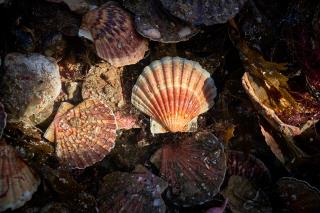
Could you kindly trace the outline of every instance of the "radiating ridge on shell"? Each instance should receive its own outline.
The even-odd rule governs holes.
[[[196,205],[201,204],[210,200],[219,192],[225,176],[227,166],[226,165],[226,158],[223,145],[213,134],[201,132],[187,138],[182,139],[176,143],[171,143],[165,144],[152,156],[151,161],[154,164],[159,168],[161,176],[169,183],[170,188],[167,192],[167,198],[176,205],[185,206]]]
[[[210,109],[213,105],[216,94],[216,88],[213,80],[205,69],[203,69],[199,63],[179,57],[165,57],[160,60],[153,61],[149,66],[145,67],[142,73],[139,77],[132,91],[131,101],[134,106],[144,113],[148,115],[163,127],[166,131],[177,132],[184,132],[188,131],[188,125],[194,118]]]
[[[14,148],[6,144],[3,139],[0,143],[0,213],[8,209],[14,210],[22,206],[31,199],[33,194],[37,189],[40,183],[40,179],[38,177],[34,172],[24,161],[20,159],[16,153]]]
[[[136,63],[141,60],[148,49],[148,41],[141,36],[135,31],[134,22],[130,14],[119,6],[117,3],[111,1],[104,4],[100,7],[90,11],[84,16],[82,21],[81,32],[86,30],[90,32],[93,39],[98,56],[107,61],[114,66],[118,67]]]
[[[107,105],[97,100],[87,99],[75,107],[69,110],[64,114],[59,116],[58,118],[54,120],[54,138],[57,144],[56,149],[56,154],[62,164],[72,168],[85,168],[92,165],[97,162],[102,160],[113,148],[115,144],[116,134],[116,123],[114,115],[111,109]]]

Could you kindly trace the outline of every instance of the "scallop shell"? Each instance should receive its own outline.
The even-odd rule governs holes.
[[[281,120],[274,110],[264,103],[268,103],[268,95],[265,89],[260,85],[258,81],[255,80],[255,77],[246,72],[242,78],[242,84],[246,92],[256,108],[274,128],[279,131],[285,136],[290,137],[296,136],[301,134],[307,129],[313,125],[318,122],[319,113],[315,113],[314,119],[309,120],[305,123],[299,126],[295,126],[288,124]]]
[[[6,55],[4,63],[5,73],[2,80],[0,93],[2,97],[4,105],[8,114],[8,122],[12,122],[29,121],[30,117],[33,116],[39,117],[38,115],[43,111],[53,105],[54,101],[59,94],[61,89],[61,83],[59,71],[59,68],[56,61],[52,58],[43,56],[42,54],[32,53],[27,55],[19,53],[11,53]],[[45,120],[46,116],[40,120]]]
[[[0,197],[0,212],[4,211],[8,209],[14,210],[22,206],[31,199],[33,194],[37,189],[40,183],[40,180],[34,172],[27,166],[25,162],[18,157],[14,149],[3,141],[0,141]]]
[[[135,1],[129,0],[125,0],[124,3],[125,7],[135,14],[135,25],[138,33],[147,38],[151,40],[157,41],[165,43],[176,43],[181,41],[185,41],[196,35],[200,30],[192,25],[182,21],[179,19],[167,13],[164,9],[161,4],[158,0],[141,0]]]
[[[6,125],[6,121],[7,115],[5,112],[3,104],[0,102],[0,137],[1,139],[2,135],[4,129]]]
[[[201,204],[212,199],[219,191],[224,179],[226,171],[226,158],[223,146],[214,135],[207,133],[197,133],[196,135],[182,140],[176,143],[171,143],[163,145],[151,158],[151,162],[155,164],[160,170],[161,177],[168,181],[170,187],[167,194],[168,199],[177,205],[187,206]]]
[[[116,123],[115,118],[111,109],[100,101],[91,99],[87,99],[75,107],[68,110],[63,107],[62,111],[59,112],[53,122],[54,127],[50,126],[45,136],[51,138],[57,143],[56,150],[56,154],[61,163],[71,168],[80,168],[80,169],[88,167],[101,160],[111,151],[115,144],[116,134]],[[54,132],[54,136],[52,136],[52,132]],[[71,106],[67,106],[68,109]]]
[[[277,202],[277,207],[280,207],[277,212],[286,212],[297,213],[304,212],[313,213],[320,212],[320,193],[318,189],[312,186],[308,183],[304,181],[289,177],[283,177],[277,181],[276,186],[276,190],[277,196],[274,198]]]
[[[251,181],[255,182],[256,184],[262,186],[260,185],[268,186],[271,182],[271,177],[269,169],[268,169],[262,161],[250,154],[249,155],[245,155],[245,153],[238,151],[233,150],[229,150],[228,153],[228,158],[227,165],[228,167],[227,172],[229,176],[235,175],[237,176],[241,176],[245,177]]]
[[[151,130],[154,133],[158,133],[167,131],[176,132],[184,132],[189,131],[190,122],[199,115],[205,112],[213,106],[216,93],[216,88],[213,80],[208,72],[201,67],[199,63],[179,57],[165,57],[160,60],[153,61],[150,65],[144,68],[143,72],[139,77],[132,91],[131,101],[134,106],[144,113],[150,116],[155,122],[159,123],[163,130],[158,132]]]
[[[103,178],[103,182],[100,187],[98,194],[98,198],[99,208],[101,212],[109,213],[120,212],[143,213],[147,212],[158,213],[166,213],[166,206],[164,202],[160,196],[167,187],[167,183],[160,178],[154,175],[148,171],[144,168],[142,168],[146,171],[136,171],[132,174],[123,172],[114,172],[107,175]]]
[[[231,176],[228,182],[227,186],[222,192],[224,197],[229,200],[228,205],[232,211],[234,213],[273,213],[270,201],[267,195],[248,180],[247,178],[239,176]]]
[[[180,0],[160,0],[165,8],[172,14],[177,17],[183,20],[191,23],[195,25],[205,24],[206,25],[211,25],[215,24],[224,23],[235,16],[240,10],[244,4],[247,0],[197,0],[190,1]]]
[[[148,49],[148,41],[136,33],[133,20],[130,14],[119,6],[114,2],[107,2],[98,8],[90,11],[83,17],[80,34],[84,31],[89,31],[93,39],[98,56],[107,61],[114,66],[118,67],[133,64],[135,64],[143,58],[145,53]]]

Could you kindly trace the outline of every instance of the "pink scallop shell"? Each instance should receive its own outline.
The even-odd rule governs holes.
[[[118,67],[131,64],[135,64],[143,58],[145,53],[148,49],[148,41],[138,34],[135,30],[133,18],[131,17],[130,13],[121,8],[119,5],[114,2],[107,2],[98,8],[90,11],[83,17],[81,29],[87,30],[91,33],[96,49],[98,56],[107,61],[112,65]]]
[[[18,157],[14,149],[10,146],[5,143],[5,141],[0,141],[0,212],[4,211],[8,209],[14,210],[22,206],[31,199],[33,194],[37,189],[40,183],[40,179],[38,177],[33,171],[32,169],[28,167],[26,163]]]
[[[213,106],[216,93],[216,88],[213,80],[208,72],[201,67],[199,63],[179,57],[165,57],[160,60],[153,61],[150,65],[144,68],[143,72],[139,77],[132,91],[131,101],[134,106],[144,113],[148,115],[163,127],[166,131],[177,132],[185,132],[190,130],[188,128],[191,121],[201,114],[205,112]]]

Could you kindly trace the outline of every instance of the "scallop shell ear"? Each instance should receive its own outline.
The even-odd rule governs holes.
[[[160,60],[152,62],[149,66],[145,67],[143,72],[139,77],[133,89],[131,100],[132,104],[141,111],[150,116],[155,122],[152,121],[152,133],[175,132],[186,132],[191,131],[191,127],[195,126],[194,123],[199,115],[205,112],[213,106],[216,93],[216,88],[213,80],[208,72],[201,67],[199,63],[179,57],[165,57]],[[157,126],[158,123],[161,127]]]
[[[37,189],[40,183],[40,180],[36,174],[27,166],[25,162],[18,157],[14,149],[3,141],[0,141],[0,213],[8,209],[14,210],[22,206],[31,199],[33,194]]]

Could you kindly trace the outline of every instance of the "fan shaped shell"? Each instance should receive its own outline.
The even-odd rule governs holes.
[[[313,213],[320,212],[320,193],[318,189],[312,186],[308,183],[304,181],[289,177],[283,177],[277,181],[276,186],[276,190],[275,190],[277,194],[275,198],[278,201],[277,206],[280,207],[277,212],[290,212],[294,213],[307,212]]]
[[[25,162],[18,157],[14,149],[3,141],[0,141],[0,212],[4,211],[8,209],[14,210],[24,205],[28,201],[30,200],[33,194],[37,189],[40,183],[40,180],[34,172],[27,166]]]
[[[100,101],[91,99],[87,99],[75,107],[69,110],[64,114],[54,120],[54,130],[55,136],[54,138],[57,144],[56,149],[56,154],[62,164],[72,168],[85,168],[103,159],[111,150],[115,146],[116,130],[116,122],[112,110]]]
[[[134,22],[130,14],[119,6],[114,2],[107,2],[100,7],[90,11],[83,17],[81,29],[90,31],[98,56],[113,65],[118,67],[136,63],[141,60],[148,49],[148,41],[141,36],[135,31]]]
[[[131,101],[134,106],[144,113],[148,115],[163,127],[165,130],[173,132],[187,132],[189,123],[199,115],[205,112],[213,106],[216,93],[216,88],[213,80],[208,72],[201,67],[199,63],[179,57],[165,57],[160,60],[153,61],[150,65],[144,68],[143,72],[139,77],[132,91]]]
[[[195,0],[191,1],[179,0],[161,0],[163,5],[170,13],[179,18],[186,21],[196,25],[204,24],[207,25],[211,25],[220,23],[224,23],[226,22],[237,14],[247,0]]]
[[[103,178],[103,182],[100,187],[98,194],[98,198],[99,208],[101,212],[110,213],[118,212],[127,213],[143,213],[147,212],[160,213],[166,213],[166,206],[164,202],[160,196],[167,187],[167,183],[160,178],[154,175],[148,171],[135,171],[134,173],[114,172],[107,175]]]
[[[168,192],[167,196],[174,204],[178,205],[187,206],[201,204],[212,199],[219,191],[224,179],[227,166],[226,165],[226,158],[223,146],[215,136],[209,133],[198,133],[194,136],[186,138],[176,143],[172,143],[166,144],[161,148],[152,156],[151,161],[153,163],[158,167],[159,167],[161,176],[168,182],[171,188]]]
[[[271,177],[269,169],[268,169],[262,161],[250,154],[248,155],[240,151],[230,150],[228,152],[228,156],[227,165],[228,167],[227,172],[229,176],[235,175],[245,177],[251,181],[255,182],[257,186],[258,185],[262,185],[267,186],[271,183]]]

